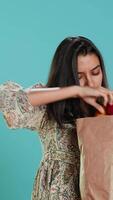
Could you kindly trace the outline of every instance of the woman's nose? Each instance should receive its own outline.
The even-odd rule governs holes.
[[[86,79],[86,85],[90,87],[94,87],[94,83],[91,77],[89,76],[87,76]]]

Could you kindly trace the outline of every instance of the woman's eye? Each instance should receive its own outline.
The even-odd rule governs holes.
[[[99,75],[100,71],[100,70],[96,71],[94,71],[93,70],[92,75]]]

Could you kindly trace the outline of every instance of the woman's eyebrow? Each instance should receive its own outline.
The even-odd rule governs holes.
[[[98,65],[97,66],[91,69],[91,71],[92,71],[102,66]]]

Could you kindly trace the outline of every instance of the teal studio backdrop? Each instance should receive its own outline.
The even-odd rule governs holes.
[[[106,68],[111,89],[113,89],[113,14],[112,10],[113,4],[112,0],[107,1],[89,0],[81,1],[83,0],[56,0],[58,1],[50,0],[46,1],[42,0],[18,0],[20,1],[12,0],[0,1],[0,85],[8,80],[16,82],[25,88],[26,88],[40,81],[41,82],[46,83],[52,57],[58,44],[66,37],[71,36],[83,35],[91,39],[98,47],[101,51],[104,57]],[[43,150],[38,133],[25,129],[21,129],[13,130],[9,129],[3,117],[2,113],[0,113],[0,200],[30,200],[34,179],[42,157]]]

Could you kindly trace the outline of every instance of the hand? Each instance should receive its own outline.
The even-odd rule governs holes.
[[[79,93],[79,97],[81,98],[87,103],[95,107],[100,113],[105,114],[104,106],[106,106],[109,102],[109,104],[113,104],[113,91],[110,90],[106,88],[102,87],[97,88],[87,87],[89,86],[81,87],[80,85]],[[98,97],[101,96],[104,98],[104,104],[103,106],[96,102],[97,97]]]

